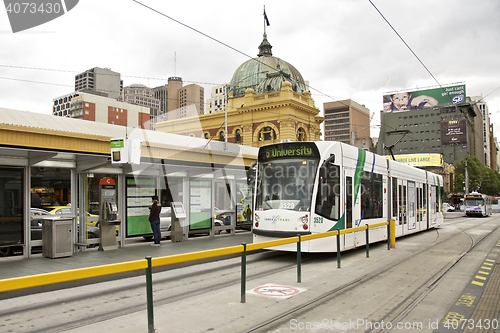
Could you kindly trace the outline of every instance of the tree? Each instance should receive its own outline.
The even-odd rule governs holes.
[[[465,185],[465,160],[467,160],[467,166],[469,177],[469,192],[476,191],[483,194],[494,195],[500,192],[500,174],[481,164],[476,156],[468,156],[455,165],[455,173],[454,192],[459,193],[465,193],[464,189]]]

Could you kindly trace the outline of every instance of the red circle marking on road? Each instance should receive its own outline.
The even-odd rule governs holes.
[[[284,286],[270,285],[265,285],[267,286],[262,286],[254,289],[254,292],[260,295],[269,296],[281,297],[285,296],[287,297],[292,296],[299,293],[299,290],[295,288],[291,287]]]

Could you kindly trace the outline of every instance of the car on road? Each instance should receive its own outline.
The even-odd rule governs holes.
[[[454,206],[451,205],[447,203],[443,203],[443,210],[446,212],[451,212],[455,211],[455,210]]]
[[[215,213],[216,225],[217,227],[217,221],[223,221],[223,224],[226,225],[230,226],[231,224],[231,213],[234,213],[234,210],[222,210],[215,207],[214,209]],[[238,218],[235,226],[235,230],[246,230],[250,231],[251,229],[251,222],[245,221],[238,221]],[[226,229],[226,232],[229,233],[231,232],[231,229]]]
[[[48,212],[51,214],[58,215],[71,215],[71,206],[48,206],[50,207],[46,207]],[[87,212],[86,214],[87,218],[86,224],[91,226],[98,227],[98,219],[99,215],[91,214]],[[79,214],[79,209],[77,209],[77,217]]]

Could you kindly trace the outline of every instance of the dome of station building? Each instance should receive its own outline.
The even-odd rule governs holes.
[[[298,70],[291,64],[277,57],[273,56],[271,51],[272,47],[268,41],[265,33],[263,40],[259,47],[259,53],[257,58],[250,59],[239,66],[235,72],[230,82],[230,88],[229,92],[232,93],[234,98],[245,96],[245,90],[249,88],[254,89],[256,94],[261,94],[280,91],[285,80],[292,84],[292,88],[296,93],[301,93],[307,89],[302,76]]]
[[[136,83],[137,84],[133,84],[127,87],[134,88],[147,88],[147,86],[142,84]]]

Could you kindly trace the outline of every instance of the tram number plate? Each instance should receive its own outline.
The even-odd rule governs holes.
[[[280,203],[279,206],[280,209],[289,209],[293,210],[295,208],[295,204],[294,203],[290,203],[284,202],[285,203]]]
[[[323,217],[314,217],[314,223],[323,223]]]

